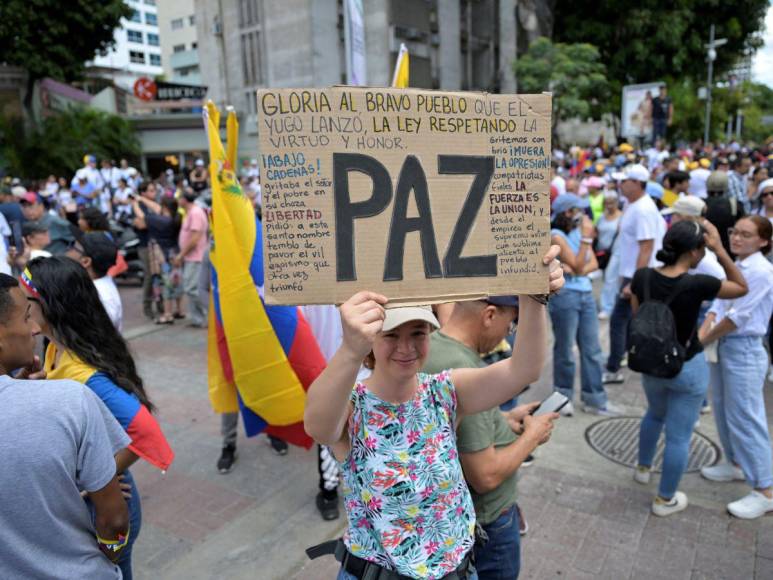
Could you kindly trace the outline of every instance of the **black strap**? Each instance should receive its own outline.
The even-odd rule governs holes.
[[[339,543],[342,544],[341,540],[331,540],[314,546],[309,547],[305,551],[309,559],[313,560],[314,559],[327,555],[335,554],[337,550],[336,549]]]

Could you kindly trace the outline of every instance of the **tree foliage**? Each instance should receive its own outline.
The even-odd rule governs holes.
[[[553,44],[548,38],[540,38],[532,43],[527,53],[519,58],[514,65],[519,93],[537,93],[550,90],[553,94],[553,124],[554,130],[558,121],[574,118],[598,120],[608,109],[609,85],[606,75],[606,69],[600,58],[599,51],[591,44]]]
[[[85,63],[99,53],[103,53],[112,45],[114,29],[119,26],[121,17],[128,17],[133,11],[121,0],[69,0],[64,3],[59,0],[1,0],[0,5],[0,59],[7,64],[23,67],[28,73],[28,87],[25,101],[29,104],[32,86],[36,80],[48,77],[63,81],[77,80],[82,74]]]
[[[94,154],[99,158],[136,160],[140,153],[140,145],[129,122],[121,117],[92,109],[71,108],[64,112],[48,117],[36,128],[25,128],[21,118],[0,118],[0,163],[9,174],[26,178],[42,178],[52,173],[58,175],[70,175],[82,165],[83,154]]]
[[[554,40],[562,42],[586,42],[597,46],[614,85],[621,85],[662,80],[668,77],[697,80],[706,77],[706,51],[704,44],[708,43],[710,24],[716,25],[715,38],[727,38],[727,44],[718,49],[714,72],[719,75],[729,70],[747,50],[753,50],[762,46],[762,40],[757,33],[762,30],[769,0],[672,0],[667,2],[660,0],[642,0],[636,3],[625,2],[621,0],[557,0],[555,11]]]

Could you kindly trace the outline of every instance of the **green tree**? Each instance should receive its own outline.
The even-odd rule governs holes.
[[[519,93],[537,93],[550,90],[553,94],[553,133],[555,138],[555,131],[558,121],[576,118],[598,120],[602,114],[609,110],[609,85],[606,75],[606,69],[600,58],[598,50],[590,44],[553,44],[548,38],[539,38],[531,44],[527,53],[519,58],[514,64]]]
[[[70,108],[65,112],[45,118],[39,127],[25,129],[20,118],[0,118],[0,160],[9,174],[25,178],[42,178],[52,173],[58,175],[70,175],[81,165],[84,153],[91,153],[100,158],[137,160],[140,153],[140,145],[129,122],[118,116],[92,109]]]
[[[121,17],[129,17],[133,10],[121,0],[69,0],[65,4],[58,0],[1,0],[0,5],[0,59],[7,64],[19,66],[27,70],[28,79],[24,102],[27,110],[31,110],[32,90],[37,80],[48,77],[63,81],[77,80],[83,73],[85,62],[93,58],[98,53],[102,53],[112,45],[114,29],[120,24]]]
[[[717,59],[714,64],[717,76],[727,71],[748,51],[758,49],[763,41],[757,33],[762,30],[769,0],[669,0],[644,0],[634,3],[617,0],[556,0],[553,40],[564,42],[588,42],[597,46],[617,91],[622,85],[662,80],[666,77],[700,79],[706,76],[706,50],[704,46],[708,41],[710,24],[716,24],[716,38],[727,38],[728,42],[717,51]]]

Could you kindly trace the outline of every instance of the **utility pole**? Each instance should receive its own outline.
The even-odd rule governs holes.
[[[710,132],[710,122],[712,98],[713,70],[713,63],[717,56],[716,49],[717,48],[727,43],[727,38],[715,39],[715,24],[710,25],[710,39],[708,44],[704,45],[707,49],[707,59],[708,65],[706,111],[705,118],[704,141],[704,146],[708,143]]]

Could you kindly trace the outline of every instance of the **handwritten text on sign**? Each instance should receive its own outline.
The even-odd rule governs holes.
[[[550,95],[492,95],[477,93],[444,93],[418,90],[339,87],[330,89],[262,90],[257,93],[263,208],[266,302],[277,304],[340,303],[360,289],[377,290],[397,302],[440,302],[502,294],[546,292],[548,280],[540,259],[549,247]]]

